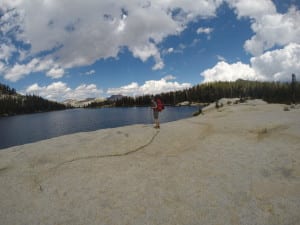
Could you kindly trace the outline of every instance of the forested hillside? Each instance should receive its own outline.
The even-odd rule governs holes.
[[[11,88],[8,86],[0,83],[0,116],[11,115],[30,113],[49,111],[66,109],[66,106],[62,104],[44,99],[41,97],[33,95],[28,95],[24,96],[17,93],[15,89]]]
[[[262,99],[270,103],[282,103],[289,104],[295,102],[300,102],[300,83],[295,81],[290,83],[276,82],[264,82],[240,80],[233,82],[216,82],[201,84],[195,86],[189,89],[173,92],[163,93],[160,95],[166,105],[175,105],[183,101],[206,103],[212,102],[222,98],[245,98]],[[124,97],[121,99],[115,101],[115,106],[141,106],[150,105],[151,95],[146,95],[133,98],[134,97]],[[96,107],[102,106],[94,103],[88,107]]]

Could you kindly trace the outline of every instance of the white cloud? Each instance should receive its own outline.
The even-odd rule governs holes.
[[[14,82],[20,79],[25,76],[34,71],[37,66],[39,62],[39,60],[38,59],[34,59],[29,62],[29,63],[25,65],[21,65],[17,63],[14,67],[10,68],[5,74],[4,78],[8,80]]]
[[[248,1],[250,0],[226,0],[229,4],[231,6],[235,8],[235,11],[239,18],[244,17],[249,17],[257,19],[267,14],[272,14],[276,12],[276,8],[272,1],[270,0]]]
[[[251,60],[250,70],[243,63],[225,64],[216,64],[215,72],[207,70],[205,74],[212,79],[222,72],[239,68],[243,71],[255,70],[255,77],[275,78],[274,73],[267,73],[260,62],[264,62],[266,56],[260,58],[262,54],[274,47],[280,47],[284,49],[291,43],[300,44],[300,11],[293,7],[283,14],[277,12],[274,3],[270,0],[251,1],[247,0],[215,0],[211,1],[203,0],[192,1],[172,0],[165,1],[157,0],[121,0],[112,2],[111,0],[89,0],[89,4],[83,1],[75,0],[70,5],[67,1],[55,0],[50,1],[26,0],[1,0],[0,7],[4,13],[0,20],[0,32],[4,41],[0,48],[0,72],[4,74],[4,78],[11,81],[16,81],[34,72],[43,72],[47,75],[56,78],[62,77],[67,69],[78,66],[89,65],[100,59],[106,59],[112,57],[116,58],[123,48],[127,48],[133,56],[145,62],[151,58],[155,61],[152,70],[158,70],[165,67],[162,54],[178,53],[189,46],[182,45],[164,50],[159,49],[161,42],[171,35],[179,35],[188,25],[192,21],[215,16],[216,10],[223,2],[227,2],[235,11],[238,18],[249,17],[254,35],[244,43],[245,50],[256,57]],[[197,33],[210,34],[214,29],[207,27],[199,27]],[[3,64],[13,58],[14,52],[19,61],[12,65]],[[283,78],[281,70],[285,66],[281,65],[276,77]],[[19,42],[17,47],[12,45],[11,37]],[[278,68],[279,63],[273,66],[266,63],[270,68]],[[288,68],[292,70],[298,67],[294,64]],[[233,80],[235,75],[231,73],[228,77]],[[191,46],[197,44],[199,40],[195,39]],[[21,42],[28,47],[21,49]],[[276,58],[273,52],[272,57],[274,63]],[[37,55],[43,56],[37,59]]]
[[[181,52],[188,47],[184,44],[182,43],[180,43],[178,47],[179,48],[179,52],[180,50]]]
[[[52,77],[50,78],[57,79],[63,77],[64,73],[64,70],[61,68],[53,68],[47,72],[47,76]]]
[[[217,59],[220,61],[225,61],[226,63],[226,58],[220,55],[217,55]]]
[[[86,71],[85,75],[90,75],[95,74],[96,71],[95,70],[91,70],[87,72]]]
[[[144,63],[149,57],[153,57],[156,63],[152,68],[154,70],[162,69],[164,66],[164,64],[160,56],[160,54],[156,46],[152,43],[151,43],[147,45],[137,46],[129,50],[133,51],[132,52],[134,57],[140,58]]]
[[[200,33],[209,34],[213,31],[213,28],[205,28],[202,27],[198,28],[196,32],[198,33],[196,34],[202,34]]]
[[[71,89],[66,83],[60,82],[55,82],[47,86],[40,86],[36,83],[30,86],[24,91],[22,92],[29,94],[34,94],[45,98],[51,100],[58,101],[62,101],[68,99],[73,99],[80,100],[85,99],[91,97],[100,97],[100,96],[103,92],[102,90],[97,88],[98,87],[94,84],[83,84],[74,89]]]
[[[213,68],[205,70],[205,71],[200,74],[204,77],[204,78],[203,82],[224,81],[234,81],[238,79],[259,80],[261,80],[261,77],[257,76],[254,70],[248,65],[238,62],[233,64],[229,64],[223,61],[221,61],[216,64]]]
[[[164,49],[162,52],[163,55],[174,54],[179,54],[183,53],[184,48],[185,48],[187,47],[182,44],[180,44],[177,48],[177,49],[172,48]]]
[[[3,73],[5,70],[5,64],[4,63],[0,61],[0,73]]]
[[[222,81],[234,81],[238,79],[257,80],[280,81],[290,81],[292,73],[297,74],[298,71],[300,71],[300,45],[295,43],[291,43],[283,48],[271,51],[266,52],[262,55],[256,57],[252,57],[250,61],[251,63],[250,65],[239,62],[231,64],[227,63],[223,61],[218,63],[212,68],[206,70],[201,73],[204,79],[203,82]]]
[[[34,94],[45,98],[51,100],[60,101],[64,100],[68,93],[72,92],[72,91],[65,83],[61,82],[55,82],[47,86],[40,86],[36,83],[28,87],[27,88],[24,92],[24,93],[29,94]]]
[[[199,42],[200,44],[200,39],[193,39],[192,43],[188,46],[192,48],[194,48]],[[210,36],[208,36],[208,39],[210,39]]]
[[[163,69],[165,64],[164,63],[159,56],[158,59],[155,60],[157,61],[156,64],[151,68],[154,70],[158,70]]]
[[[276,8],[272,1],[270,0],[251,1],[245,0],[226,0],[229,2],[230,6],[234,8],[239,18],[244,17],[249,17],[252,23],[251,28],[255,34],[250,39],[246,41],[244,46],[245,50],[255,56],[262,54],[263,52],[276,46],[284,46],[290,43],[296,43],[300,44],[300,11],[293,7],[290,8],[287,13],[283,14],[276,12]]]
[[[18,13],[16,10],[12,10],[18,5],[13,6],[15,5],[8,6],[9,4],[6,5],[5,1],[1,1],[0,4],[1,14],[0,21],[1,27],[0,25],[0,30],[2,34],[2,38],[7,36],[8,34],[13,36],[18,39],[23,35],[19,34],[21,33],[19,25],[23,23],[24,13],[21,9]],[[10,42],[10,38],[6,38],[6,42]]]
[[[91,65],[99,59],[115,58],[123,47],[127,47],[135,57],[145,61],[152,57],[155,62],[152,70],[162,69],[164,65],[158,45],[169,35],[178,35],[185,29],[188,23],[200,17],[210,17],[215,16],[215,11],[223,0],[206,1],[208,0],[188,1],[175,0],[169,1],[151,0],[147,1],[135,0],[130,1],[122,0],[111,2],[111,0],[90,0],[88,5],[85,1],[74,0],[71,5],[64,1],[59,0],[45,1],[32,0],[34,1],[20,0],[15,1],[7,0],[1,0],[1,6],[5,13],[1,18],[2,25],[1,30],[4,35],[13,34],[17,40],[30,45],[27,57],[33,57],[42,52],[48,52],[48,58],[55,62],[59,68],[66,69],[86,65]],[[20,73],[17,79],[21,79],[25,75]],[[15,64],[10,67],[25,67],[27,67]],[[10,74],[5,77],[11,77]]]
[[[260,56],[251,58],[251,64],[253,69],[259,74],[268,80],[285,81],[290,81],[292,73],[298,74],[300,70],[300,44],[291,43],[283,48],[277,50],[269,51]]]
[[[292,8],[285,14],[271,14],[263,16],[263,17],[255,22],[252,26],[253,31],[256,33],[251,39],[246,41],[245,45],[245,49],[254,55],[259,55],[265,50],[269,49],[277,45],[283,46],[292,42],[300,44],[300,11],[295,9],[296,8]]]
[[[83,84],[79,86],[74,90],[67,95],[69,99],[85,99],[89,97],[100,97],[100,94],[104,92],[96,87],[98,86],[94,85],[96,84],[92,84],[86,85],[88,84]]]
[[[169,53],[170,53],[174,52],[174,48],[170,48],[166,51]]]
[[[147,81],[142,85],[138,85],[138,83],[134,82],[128,85],[118,88],[111,88],[107,90],[107,94],[111,95],[116,94],[120,94],[128,96],[138,96],[148,94],[158,94],[160,93],[174,91],[189,88],[192,86],[190,83],[179,83],[174,81],[172,82],[170,81],[175,79],[175,77],[171,75],[170,75],[158,80],[151,80]]]
[[[138,84],[139,83],[133,82],[129,84],[121,87],[119,88],[110,88],[107,90],[107,94],[111,95],[120,94],[126,96],[135,95],[139,95],[140,90],[138,89],[140,88]]]
[[[165,76],[163,79],[167,81],[171,80],[175,80],[176,78],[176,77],[170,74],[170,75]]]
[[[19,48],[18,53],[19,55],[18,60],[21,62],[26,59],[28,55],[28,51],[20,49]]]
[[[52,60],[33,58],[29,63],[25,64],[20,64],[16,63],[13,67],[9,68],[6,68],[4,72],[4,78],[10,81],[15,82],[26,76],[31,73],[35,72],[39,72],[43,71],[48,70],[52,67],[56,68],[58,67]],[[46,75],[51,76],[55,76],[53,77],[60,75],[62,71],[58,71],[54,70],[48,74]]]
[[[172,48],[164,49],[162,52],[163,55],[167,55],[175,52],[174,48],[170,47]]]
[[[8,62],[8,60],[12,55],[12,53],[16,51],[16,50],[15,46],[11,45],[4,44],[0,44],[0,60],[5,60],[3,61]]]

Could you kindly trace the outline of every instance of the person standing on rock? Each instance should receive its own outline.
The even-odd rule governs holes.
[[[159,116],[159,112],[160,112],[164,109],[164,105],[161,100],[158,96],[155,96],[155,98],[152,98],[151,102],[151,106],[153,111],[153,116],[155,124],[154,128],[159,129],[160,127]]]

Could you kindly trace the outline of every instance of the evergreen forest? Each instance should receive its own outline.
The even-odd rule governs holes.
[[[234,82],[216,82],[200,84],[188,89],[184,90],[165,93],[160,94],[161,99],[163,100],[164,104],[173,106],[185,101],[201,103],[210,103],[216,101],[221,98],[239,98],[262,99],[269,103],[281,103],[283,104],[300,103],[300,83],[295,80],[289,83],[287,82],[265,82],[241,80],[238,80]],[[102,102],[98,103],[96,102],[92,103],[87,106],[92,108],[97,107],[101,107],[105,105],[114,105],[118,107],[139,106],[150,106],[152,95],[143,95],[145,96],[131,97],[127,96],[113,102]]]
[[[41,112],[66,109],[66,105],[44,99],[41,97],[33,95],[21,95],[17,93],[15,89],[11,88],[8,86],[0,83],[0,116],[4,116],[22,114]]]
[[[191,103],[210,103],[218,100],[222,98],[261,99],[269,103],[280,103],[285,104],[300,103],[300,83],[293,79],[292,82],[262,82],[256,81],[238,80],[234,82],[217,82],[205,83],[197,85],[185,90],[164,93],[160,93],[160,97],[163,101],[165,105],[175,106],[179,103],[187,101]],[[16,90],[6,85],[0,83],[0,116],[23,114],[49,111],[66,109],[67,107],[63,104],[47,100],[35,95],[21,95],[16,92]],[[115,101],[93,102],[86,106],[88,108],[107,107],[120,107],[143,106],[150,106],[153,95],[144,95],[135,97],[125,96]]]

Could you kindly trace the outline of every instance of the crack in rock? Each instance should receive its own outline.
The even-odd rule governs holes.
[[[130,151],[124,153],[120,153],[104,155],[94,155],[82,157],[75,158],[67,161],[65,161],[59,164],[52,168],[50,169],[57,169],[62,166],[66,164],[71,163],[77,161],[83,160],[96,159],[104,158],[117,157],[126,156],[137,152],[145,148],[151,144],[159,133],[159,129],[153,136],[148,143],[145,144],[137,148]]]

